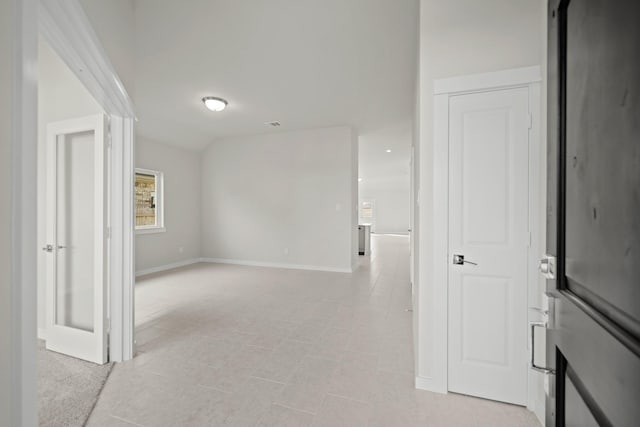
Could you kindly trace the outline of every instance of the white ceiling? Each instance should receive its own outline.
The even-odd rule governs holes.
[[[390,129],[399,129],[398,123],[407,123],[413,113],[417,51],[418,0],[195,0],[183,1],[136,0],[136,77],[133,95],[139,120],[138,131],[142,136],[179,147],[199,150],[220,137],[275,131],[262,123],[276,120],[282,123],[278,131],[352,124],[363,136],[379,133],[389,135]],[[211,113],[202,106],[201,98],[208,95],[223,97],[230,103],[223,113]],[[390,138],[389,144],[398,139]]]

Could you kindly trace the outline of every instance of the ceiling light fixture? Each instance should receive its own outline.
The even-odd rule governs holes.
[[[362,182],[364,180],[362,178],[358,178],[358,182]]]
[[[387,149],[386,151],[387,153],[391,153],[392,150],[391,149]]]
[[[212,111],[217,112],[224,110],[228,104],[226,100],[220,98],[214,97],[209,97],[211,96],[207,97],[204,97],[202,100],[205,105],[208,109]]]

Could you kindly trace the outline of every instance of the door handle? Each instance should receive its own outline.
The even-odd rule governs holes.
[[[454,254],[453,257],[453,264],[456,265],[461,265],[465,264],[478,265],[477,263],[465,260],[464,257],[464,255],[458,254]]]
[[[546,332],[547,326],[546,322],[530,322],[530,329],[531,341],[530,350],[531,353],[530,358],[530,368],[535,371],[546,374],[555,374],[555,371],[553,369],[536,365],[535,360],[535,328],[538,327],[544,328]]]
[[[53,245],[49,244],[45,245],[47,246],[42,247],[42,250],[46,252],[53,252]]]

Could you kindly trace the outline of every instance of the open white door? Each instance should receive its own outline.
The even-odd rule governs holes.
[[[47,126],[47,246],[42,249],[47,251],[47,332],[46,349],[100,364],[107,363],[107,252],[107,187],[106,127],[107,119],[103,114],[52,123]]]
[[[528,193],[529,89],[525,87],[454,96],[450,98],[449,113],[449,341],[448,382],[450,391],[522,405],[527,404],[527,313]]]

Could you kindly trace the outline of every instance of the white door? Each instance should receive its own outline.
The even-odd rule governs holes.
[[[527,254],[529,241],[528,224],[528,163],[529,101],[527,87],[455,96],[451,97],[449,107],[449,186],[449,339],[448,382],[450,391],[511,403],[525,405],[527,396]]]
[[[47,253],[47,349],[101,364],[107,362],[106,281],[107,268],[106,207],[107,193],[105,139],[106,118],[102,114],[82,118],[52,123],[47,126],[47,245],[44,249]]]

